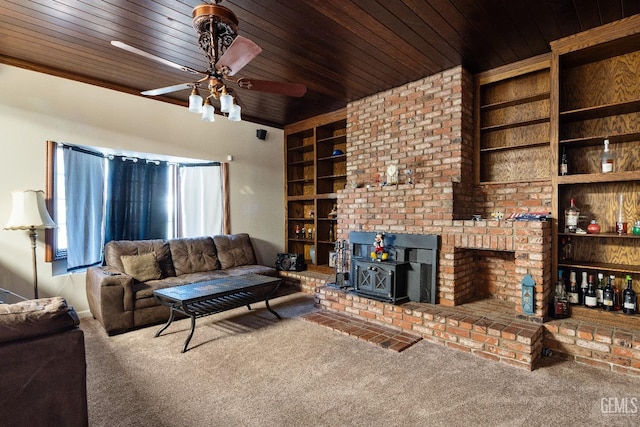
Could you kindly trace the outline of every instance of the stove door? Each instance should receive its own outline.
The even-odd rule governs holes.
[[[369,263],[358,263],[356,267],[356,277],[355,290],[361,292],[384,298],[393,298],[394,269],[392,268],[388,269],[379,264]]]

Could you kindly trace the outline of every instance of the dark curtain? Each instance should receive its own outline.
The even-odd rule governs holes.
[[[109,169],[107,187],[109,194],[107,198],[106,217],[105,243],[112,240],[168,239],[169,208],[168,204],[169,166],[166,162],[148,162],[144,160],[133,161],[122,157],[115,157],[109,160]]]

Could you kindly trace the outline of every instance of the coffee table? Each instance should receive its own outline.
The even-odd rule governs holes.
[[[170,315],[167,322],[154,336],[158,337],[172,322],[176,311],[192,318],[190,332],[185,341],[181,353],[186,352],[190,341],[194,333],[196,318],[202,317],[232,309],[245,305],[251,310],[250,304],[264,301],[267,309],[279,319],[282,317],[270,307],[269,300],[276,292],[281,282],[279,278],[255,274],[248,274],[239,276],[233,276],[186,285],[177,286],[154,291],[154,296],[162,304],[170,307]]]

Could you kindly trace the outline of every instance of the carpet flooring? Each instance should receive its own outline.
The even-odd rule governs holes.
[[[574,426],[579,425],[640,426],[640,378],[604,371],[551,357],[543,359],[542,366],[531,372],[493,362],[423,340],[398,353],[302,319],[315,311],[312,295],[292,294],[271,301],[272,307],[284,317],[279,321],[259,303],[250,311],[242,308],[199,319],[187,353],[179,353],[189,330],[189,319],[177,320],[161,337],[153,338],[160,325],[109,337],[95,319],[81,319],[87,353],[88,399],[90,426],[326,426]]]

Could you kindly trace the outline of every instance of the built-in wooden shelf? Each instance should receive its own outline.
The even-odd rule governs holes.
[[[557,178],[557,185],[574,184],[606,183],[619,182],[624,182],[636,180],[640,180],[640,171],[626,171],[624,172],[615,172],[591,174],[579,174],[559,176]]]
[[[640,100],[634,100],[630,101],[627,101],[582,108],[560,112],[560,117],[563,122],[574,121],[581,121],[601,118],[625,114],[640,111]]]
[[[572,260],[573,261],[562,261],[558,263],[558,267],[587,270],[599,270],[605,272],[610,272],[630,274],[636,274],[640,273],[640,266],[625,264],[604,263]]]

